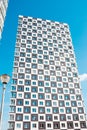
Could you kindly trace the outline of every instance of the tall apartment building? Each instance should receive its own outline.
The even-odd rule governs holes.
[[[1,35],[3,30],[4,22],[6,14],[6,10],[8,5],[8,0],[0,0],[0,38],[1,40]]]
[[[10,113],[9,126],[9,130],[87,130],[86,123],[86,119],[84,109],[84,107],[79,80],[77,67],[76,60],[73,47],[68,25],[64,23],[55,22],[53,21],[36,18],[29,17],[19,16],[17,33],[17,37],[15,49],[13,76],[13,79],[11,93]]]

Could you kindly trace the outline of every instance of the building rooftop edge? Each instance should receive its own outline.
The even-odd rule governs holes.
[[[21,18],[25,17],[26,18],[31,18],[32,20],[32,18],[45,21],[57,23],[67,25],[69,28],[69,24],[64,22],[60,22],[52,20],[45,19],[41,18],[38,18],[31,16],[20,15],[17,17]]]

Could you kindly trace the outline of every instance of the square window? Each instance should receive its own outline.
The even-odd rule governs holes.
[[[32,124],[32,128],[36,128],[38,126],[35,124],[36,123]]]

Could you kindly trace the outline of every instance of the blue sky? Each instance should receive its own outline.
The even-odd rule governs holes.
[[[9,0],[9,4],[5,21],[3,33],[2,35],[2,39],[0,41],[0,75],[4,73],[6,73],[10,75],[11,76],[12,75],[12,71],[14,55],[14,51],[16,38],[17,24],[18,19],[18,15],[22,15],[40,18],[52,20],[62,22],[68,23],[69,24],[72,38],[78,66],[79,73],[81,76],[82,92],[86,108],[87,108],[87,84],[87,0]],[[10,83],[9,83],[6,94],[5,103],[5,110],[4,119],[3,123],[4,125],[6,121],[7,123],[8,116],[5,116],[6,114],[8,115],[8,113],[9,107],[8,107],[10,95]],[[6,130],[5,126],[2,130]],[[1,87],[0,88],[0,93],[1,91]]]

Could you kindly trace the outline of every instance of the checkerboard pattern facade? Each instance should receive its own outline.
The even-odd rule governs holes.
[[[0,40],[1,38],[1,34],[3,30],[4,22],[6,14],[6,12],[8,4],[8,0],[0,0]]]
[[[86,124],[86,120],[83,101],[81,91],[79,80],[77,67],[76,60],[73,47],[68,25],[64,23],[55,22],[53,21],[36,18],[21,16],[19,16],[18,24],[17,37],[15,49],[14,59],[13,78],[11,94],[10,113],[9,126],[9,130],[87,130]]]

